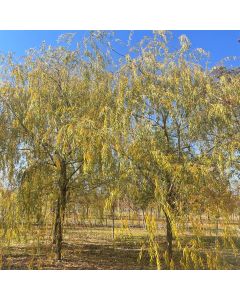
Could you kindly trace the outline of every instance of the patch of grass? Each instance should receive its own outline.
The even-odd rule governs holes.
[[[82,270],[86,269],[91,270],[125,270],[156,269],[156,265],[150,265],[148,255],[146,251],[143,254],[141,262],[138,260],[139,254],[142,244],[147,238],[147,231],[143,228],[137,228],[135,227],[130,229],[131,236],[122,234],[117,236],[115,240],[112,239],[112,228],[95,226],[88,227],[79,225],[74,227],[69,225],[64,228],[63,259],[60,263],[54,259],[54,252],[51,245],[51,228],[45,229],[38,233],[38,241],[35,237],[37,233],[33,230],[27,239],[20,243],[13,240],[10,245],[6,245],[2,248],[1,265],[1,269],[78,269]],[[234,257],[232,251],[224,250],[224,258],[229,265],[231,269],[240,269],[240,256]],[[215,237],[211,236],[204,236],[202,238],[206,248],[215,246]],[[166,248],[166,241],[163,233],[157,236],[158,243],[162,249]],[[186,235],[182,237],[184,243],[191,239],[193,235]],[[176,258],[180,256],[175,247],[174,255]],[[239,248],[240,243],[240,239],[236,239],[236,243]]]

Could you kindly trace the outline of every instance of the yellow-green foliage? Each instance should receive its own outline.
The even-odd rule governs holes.
[[[81,45],[73,48],[68,44],[51,47],[43,43],[40,49],[32,49],[19,63],[8,55],[2,66],[2,80],[0,88],[0,135],[2,156],[0,166],[4,176],[0,202],[1,222],[1,235],[9,241],[35,223],[40,226],[54,223],[57,203],[61,202],[61,217],[63,223],[66,212],[78,211],[79,206],[93,207],[90,212],[102,218],[104,214],[112,214],[118,202],[123,209],[127,204],[134,210],[140,210],[144,213],[150,206],[160,208],[169,224],[174,243],[172,256],[170,247],[161,247],[157,238],[158,230],[154,217],[144,215],[148,237],[140,255],[147,249],[151,261],[160,269],[164,263],[169,268],[176,268],[179,261],[182,268],[189,269],[207,268],[214,269],[219,268],[222,247],[231,247],[236,255],[237,251],[233,236],[237,234],[230,229],[229,215],[236,209],[239,200],[240,94],[239,88],[240,76],[222,73],[219,77],[207,68],[207,55],[203,49],[191,49],[191,44],[186,36],[180,36],[178,49],[171,50],[171,33],[155,30],[152,37],[146,37],[136,45],[126,47],[118,62],[113,54],[114,41],[112,32],[91,32]],[[217,254],[203,248],[206,220],[209,215],[220,221],[222,243],[217,240],[214,250]],[[126,220],[115,236],[131,236]],[[187,235],[189,240],[182,241]]]

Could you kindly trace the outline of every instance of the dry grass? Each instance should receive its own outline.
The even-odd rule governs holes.
[[[131,237],[129,234],[119,236],[118,228],[116,231],[117,239],[113,242],[112,235],[112,231],[110,227],[88,227],[77,225],[79,226],[66,226],[64,233],[63,254],[63,259],[60,263],[54,260],[54,252],[51,246],[50,230],[42,230],[38,240],[29,238],[21,242],[14,241],[9,245],[2,248],[2,259],[1,263],[2,269],[55,269],[106,270],[129,270],[156,269],[156,265],[150,265],[147,253],[145,252],[141,261],[138,259],[141,246],[147,235],[145,228],[131,228]],[[223,254],[230,269],[240,269],[240,259],[239,254],[236,258],[231,251],[226,250]],[[204,238],[206,247],[214,247],[215,238],[212,236],[205,236]],[[162,248],[166,247],[164,233],[162,232],[158,237],[159,243]],[[33,231],[29,236],[37,236],[36,232]],[[183,239],[187,240],[191,237],[186,235]],[[240,241],[236,240],[239,249]],[[180,255],[175,251],[176,258]]]

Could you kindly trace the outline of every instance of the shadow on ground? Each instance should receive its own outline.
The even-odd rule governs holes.
[[[57,262],[54,258],[54,252],[50,244],[50,238],[45,236],[40,244],[36,247],[36,242],[33,240],[29,243],[22,245],[17,245],[5,247],[0,258],[1,269],[13,269],[17,270],[30,269],[45,269],[62,270],[66,269],[79,270],[146,270],[156,269],[156,265],[150,264],[150,260],[146,250],[143,254],[140,262],[139,255],[141,246],[146,237],[141,229],[141,232],[136,230],[134,236],[113,242],[111,235],[111,231],[107,229],[97,229],[69,228],[65,233],[65,241],[63,244],[63,258],[61,262]],[[231,250],[226,249],[223,254],[225,260],[228,265],[228,269],[240,269],[240,255],[234,256]],[[205,249],[211,248],[214,249],[215,245],[215,238],[211,236],[204,236],[202,239]],[[164,236],[158,236],[158,243],[161,249],[166,249],[166,241]],[[174,254],[177,268],[181,268],[179,264],[181,253],[176,251]],[[189,235],[184,237],[185,244],[193,237]],[[239,250],[240,244],[240,239],[236,237],[236,245]]]

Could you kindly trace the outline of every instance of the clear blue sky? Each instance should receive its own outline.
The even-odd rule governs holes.
[[[211,57],[210,59],[211,65],[217,63],[223,58],[229,56],[240,56],[240,44],[238,41],[240,38],[240,31],[184,31],[172,31],[175,37],[177,37],[182,34],[186,34],[190,39],[194,48],[200,47],[211,53]],[[57,37],[63,33],[76,32],[75,40],[80,40],[83,35],[86,34],[86,31],[76,31],[71,31],[0,31],[0,51],[5,53],[10,51],[15,53],[20,56],[24,55],[26,49],[38,47],[43,40],[52,45],[56,44]],[[145,35],[152,34],[148,31],[135,31],[134,38],[136,41]],[[127,31],[118,31],[117,36],[122,39],[127,39],[129,32]],[[239,65],[238,61],[235,65]]]

